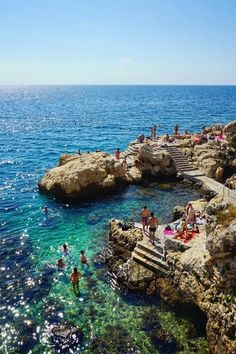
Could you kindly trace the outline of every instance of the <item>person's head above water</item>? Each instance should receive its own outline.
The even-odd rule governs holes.
[[[63,244],[63,248],[65,252],[66,251],[68,250],[67,244]]]
[[[86,253],[84,252],[86,251],[82,250],[80,251],[81,255],[84,255]]]
[[[75,272],[73,273],[77,273],[78,272],[77,267],[74,267],[73,271]]]
[[[144,209],[147,209],[147,206],[144,206]]]
[[[150,216],[153,217],[154,215],[153,211],[151,214],[150,212]]]

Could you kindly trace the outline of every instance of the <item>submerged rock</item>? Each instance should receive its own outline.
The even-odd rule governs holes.
[[[72,349],[79,346],[81,343],[83,339],[83,333],[81,329],[69,323],[65,323],[67,324],[57,325],[53,326],[51,330],[49,335],[52,343],[55,349],[61,353],[67,353]]]

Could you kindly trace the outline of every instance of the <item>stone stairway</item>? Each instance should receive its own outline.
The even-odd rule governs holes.
[[[164,245],[161,245],[161,243],[156,241],[154,246],[149,240],[149,236],[148,238],[145,234],[144,237],[142,241],[138,242],[133,252],[132,253],[132,259],[146,268],[152,271],[157,274],[160,274],[166,276],[168,275],[168,271],[169,267],[165,260],[165,249]]]
[[[129,155],[134,155],[136,156],[138,154],[140,146],[142,145],[140,144],[131,144],[133,145],[129,145],[126,151],[125,151],[123,155],[126,157],[131,156]]]
[[[168,145],[167,144],[166,149],[169,153],[172,159],[177,170],[177,171],[182,173],[186,171],[198,171],[197,168],[193,166],[182,152],[177,145]]]

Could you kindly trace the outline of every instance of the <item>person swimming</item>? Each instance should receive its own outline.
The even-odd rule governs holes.
[[[86,256],[85,255],[85,251],[83,250],[80,251],[81,255],[80,258],[81,264],[86,265],[88,265],[88,260]]]
[[[76,289],[79,293],[79,282],[82,276],[82,275],[78,270],[76,267],[73,270],[73,271],[70,276],[71,284],[72,282],[73,291],[76,292]]]
[[[43,210],[43,211],[46,215],[48,212],[48,207],[46,205]]]
[[[66,264],[62,262],[64,261],[60,258],[57,263],[58,270],[63,270],[63,269],[66,265]]]
[[[64,255],[68,255],[69,254],[69,250],[67,244],[65,244],[67,243],[63,244],[63,251]]]

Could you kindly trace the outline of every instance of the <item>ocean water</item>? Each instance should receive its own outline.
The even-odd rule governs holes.
[[[159,133],[171,133],[175,124],[179,122],[180,130],[200,131],[203,125],[228,122],[236,118],[236,87],[231,86],[39,86],[0,87],[0,296],[0,353],[56,353],[58,348],[52,347],[48,334],[51,325],[68,322],[78,326],[84,331],[84,338],[80,348],[73,348],[71,352],[101,353],[177,353],[180,349],[186,352],[193,346],[200,353],[205,344],[198,332],[192,337],[191,322],[161,306],[159,299],[135,294],[124,295],[117,289],[104,268],[94,266],[92,257],[106,245],[107,240],[108,220],[114,217],[138,221],[140,209],[146,204],[159,215],[161,223],[170,220],[172,207],[199,198],[198,192],[176,181],[148,181],[142,185],[128,187],[116,194],[109,195],[100,200],[77,203],[72,205],[57,201],[38,192],[37,182],[47,169],[56,165],[61,154],[101,149],[112,153],[117,147],[124,149],[140,132],[148,135],[151,123],[159,125]],[[171,343],[155,339],[154,334],[157,324],[151,330],[143,325],[150,311],[159,311],[156,322],[162,323],[163,327],[175,335]],[[77,298],[71,290],[69,280],[70,269],[76,265],[85,273],[81,282],[81,294]],[[70,253],[64,259],[67,266],[63,274],[58,273],[53,267],[62,254],[61,247],[64,242],[69,243]],[[79,264],[80,249],[85,249],[90,262],[89,270],[83,270]],[[50,210],[46,216],[42,210],[46,204]]]

